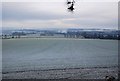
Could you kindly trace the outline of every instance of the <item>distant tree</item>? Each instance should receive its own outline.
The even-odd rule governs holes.
[[[7,39],[7,35],[4,35],[4,38]]]
[[[12,36],[16,36],[16,38],[19,38],[23,35],[27,35],[23,32],[14,32],[13,31]]]
[[[14,38],[14,36],[11,37]]]

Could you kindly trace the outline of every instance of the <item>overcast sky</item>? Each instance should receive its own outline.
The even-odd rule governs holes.
[[[118,27],[118,3],[116,2],[82,2],[76,1],[75,5],[75,9],[74,13],[68,12],[67,10],[67,6],[65,3],[65,1],[61,2],[53,1],[54,2],[49,2],[45,1],[47,2],[3,2],[2,5],[3,28],[10,28],[27,29],[31,29],[48,28],[94,28],[111,29],[117,29]]]

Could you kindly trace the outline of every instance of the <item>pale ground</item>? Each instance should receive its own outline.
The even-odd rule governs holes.
[[[72,69],[74,68],[66,69],[57,69],[45,70],[29,71],[23,71],[15,72],[7,73],[3,73],[3,79],[105,79],[105,76],[115,76],[113,77],[118,78],[118,67],[114,66],[112,67],[102,67],[86,68],[78,68]]]

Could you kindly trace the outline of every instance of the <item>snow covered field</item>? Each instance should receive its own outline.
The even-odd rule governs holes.
[[[3,40],[3,52],[2,56],[3,62],[3,73],[17,72],[24,71],[46,70],[49,69],[58,69],[77,68],[96,67],[106,67],[117,66],[118,64],[118,41],[116,40],[100,40],[76,39],[58,38],[41,38],[39,39],[7,39]]]

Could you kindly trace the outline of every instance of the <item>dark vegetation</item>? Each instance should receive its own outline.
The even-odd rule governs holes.
[[[22,36],[26,36],[28,38],[27,36],[30,35],[28,36],[35,35],[33,37],[37,36],[42,37],[42,36],[47,37],[49,36],[54,37],[57,35],[59,38],[59,35],[62,35],[62,37],[67,38],[78,38],[93,39],[107,39],[120,40],[120,31],[118,30],[109,30],[105,31],[107,30],[100,31],[96,30],[98,31],[94,30],[89,31],[85,30],[80,29],[82,30],[74,29],[70,29],[66,30],[66,32],[64,32],[56,30],[23,30],[25,31],[21,30],[13,32],[10,33],[12,34],[4,34],[2,35],[2,39],[17,38],[21,38]]]

